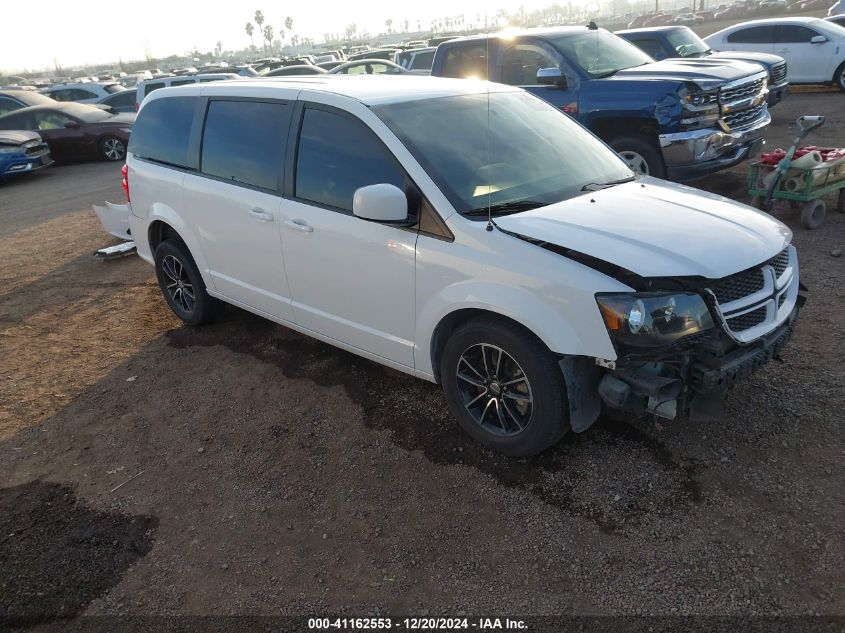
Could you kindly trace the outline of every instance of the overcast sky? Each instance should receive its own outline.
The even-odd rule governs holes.
[[[225,50],[242,48],[249,43],[244,26],[253,16],[256,9],[261,9],[276,34],[283,25],[288,14],[294,21],[293,33],[321,41],[324,33],[341,33],[351,21],[374,34],[385,30],[385,19],[392,18],[395,27],[407,18],[414,29],[418,19],[425,29],[434,18],[487,13],[492,17],[500,6],[514,12],[520,5],[528,9],[546,5],[550,1],[504,0],[497,3],[481,0],[425,0],[421,2],[404,2],[400,0],[297,0],[289,2],[258,0],[112,0],[107,2],[102,0],[0,0],[0,71],[16,71],[52,68],[55,59],[64,67],[122,60],[143,59],[148,48],[155,57],[186,53],[195,47],[204,52],[212,50],[219,40]]]

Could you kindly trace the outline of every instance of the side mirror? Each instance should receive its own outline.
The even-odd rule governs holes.
[[[567,87],[566,79],[559,68],[542,68],[537,71],[536,79],[538,84],[543,85],[553,85],[563,89]]]
[[[362,187],[356,190],[353,197],[353,215],[366,220],[388,223],[399,223],[407,221],[408,215],[408,201],[404,192],[394,185],[384,183]]]
[[[822,44],[827,42],[828,40],[825,36],[821,35],[816,35],[811,38],[810,43],[813,44]]]
[[[65,128],[74,129],[79,127],[79,123],[75,121],[67,121],[64,126]]]

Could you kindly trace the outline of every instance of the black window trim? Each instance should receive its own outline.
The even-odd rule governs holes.
[[[423,195],[421,190],[395,155],[370,126],[353,114],[340,108],[316,102],[297,100],[293,113],[288,142],[285,175],[284,198],[355,218],[353,211],[319,202],[297,197],[295,193],[295,180],[300,137],[306,109],[310,109],[328,112],[342,117],[361,125],[370,132],[404,176],[404,188],[407,197],[410,189],[416,200],[409,200],[409,211],[407,223],[385,223],[391,226],[410,229],[415,231],[419,223]]]
[[[256,102],[288,106],[287,111],[289,117],[287,122],[288,128],[288,134],[279,138],[280,142],[286,138],[290,143],[290,130],[294,116],[296,100],[259,97],[221,96],[215,96],[201,97],[202,104],[201,108],[195,115],[195,124],[199,119],[200,125],[193,128],[191,138],[191,149],[194,153],[197,168],[193,172],[198,176],[228,184],[274,195],[280,197],[284,197],[289,145],[285,152],[281,159],[275,188],[266,188],[205,173],[202,170],[202,143],[209,109],[212,101],[241,102]],[[198,138],[193,138],[195,133]]]

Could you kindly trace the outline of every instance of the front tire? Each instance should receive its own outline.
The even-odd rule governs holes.
[[[495,318],[482,318],[465,323],[454,331],[446,343],[440,361],[440,376],[448,404],[463,430],[490,449],[512,457],[526,457],[538,454],[559,440],[569,428],[567,399],[562,372],[554,356],[543,343],[528,331]]]
[[[166,239],[157,248],[154,256],[156,276],[163,295],[171,309],[185,324],[193,326],[211,322],[218,316],[222,303],[208,294],[200,273],[193,259],[183,243]]]
[[[126,144],[120,139],[113,136],[106,136],[101,139],[99,143],[99,152],[101,157],[105,160],[114,162],[124,160],[126,156]]]
[[[662,157],[656,146],[645,137],[641,136],[621,136],[610,142],[611,147],[622,157],[632,170],[643,175],[648,175],[660,178],[666,178],[666,168]]]

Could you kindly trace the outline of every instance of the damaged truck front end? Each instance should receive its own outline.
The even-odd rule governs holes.
[[[680,416],[701,420],[721,417],[725,393],[736,383],[779,355],[791,336],[801,307],[804,302],[795,247],[789,245],[774,257],[752,268],[719,280],[687,278],[641,279],[630,273],[625,282],[638,290],[627,294],[598,294],[596,300],[617,354],[616,360],[594,359],[601,371],[592,375],[590,388],[580,385],[580,392],[589,391],[607,407],[635,414],[649,415],[670,420]],[[576,416],[574,425],[586,427],[593,421]],[[597,406],[587,407],[582,400],[581,414]]]

